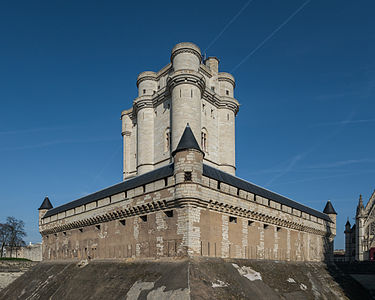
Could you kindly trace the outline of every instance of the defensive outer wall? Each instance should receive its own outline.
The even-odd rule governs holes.
[[[43,242],[43,260],[78,259],[139,258],[201,256],[232,258],[269,259],[291,261],[319,261],[332,259],[333,249],[333,240],[336,233],[336,213],[329,201],[326,206],[324,212],[320,212],[234,176],[234,162],[222,166],[217,159],[217,166],[205,160],[207,153],[198,145],[197,136],[201,130],[200,125],[193,122],[191,127],[185,123],[191,119],[185,117],[182,129],[178,127],[179,135],[172,130],[171,157],[169,162],[156,168],[152,163],[144,163],[153,156],[146,151],[153,145],[141,147],[147,152],[140,154],[143,162],[137,168],[138,174],[118,184],[53,209],[47,197],[39,209],[39,227]],[[171,59],[177,64],[179,75],[183,74],[184,60]],[[138,139],[144,138],[142,133],[138,132]],[[183,49],[192,50],[184,43]],[[193,45],[194,59],[197,46]],[[147,87],[141,89],[147,93]],[[191,95],[197,95],[194,89]]]

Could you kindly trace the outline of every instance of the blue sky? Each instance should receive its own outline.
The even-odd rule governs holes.
[[[25,220],[28,236],[25,241],[40,241],[37,225],[37,209],[46,194],[56,206],[121,181],[122,169],[120,111],[130,107],[137,93],[136,76],[144,70],[156,71],[168,63],[172,47],[178,42],[193,41],[209,56],[219,56],[221,71],[233,72],[237,84],[235,96],[241,104],[236,125],[236,149],[237,175],[321,211],[327,200],[331,200],[338,213],[336,248],[344,248],[344,225],[347,217],[353,218],[360,193],[367,201],[375,187],[374,131],[375,127],[375,22],[373,1],[268,1],[255,0],[251,1],[163,1],[134,1],[130,3],[123,1],[1,1],[0,7],[0,222],[10,215]]]

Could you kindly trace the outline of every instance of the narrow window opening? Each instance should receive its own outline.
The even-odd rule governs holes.
[[[173,210],[168,210],[170,211],[165,211],[166,216],[170,218],[173,217]]]
[[[170,104],[167,104],[167,108],[170,109]]]
[[[193,98],[193,90],[191,88],[191,98]]]
[[[217,183],[217,189],[219,189],[220,191],[221,186],[221,182],[219,180]]]
[[[142,215],[144,216],[140,216],[140,218],[143,222],[147,222],[147,215]]]
[[[97,225],[95,226],[97,230],[100,230],[101,226],[99,225]]]
[[[211,86],[211,91],[215,92],[213,91],[215,91],[215,87],[213,86]]]
[[[229,218],[229,222],[232,223],[237,223],[237,217],[230,216]]]
[[[158,85],[158,89],[160,89],[160,85]]]
[[[229,95],[229,90],[226,90],[226,95]]]
[[[144,194],[146,190],[146,186],[144,185],[142,186],[143,192]]]
[[[229,122],[229,114],[227,114],[227,119]]]
[[[171,147],[171,135],[170,128],[167,128],[165,132],[165,152],[169,151]]]
[[[57,233],[55,233],[54,236],[57,237]]]
[[[280,231],[281,229],[281,227],[277,227],[277,231]]]
[[[211,117],[215,116],[214,115],[214,111],[215,110],[211,109]]]
[[[179,92],[180,92],[180,99],[182,94],[181,90],[181,88]]]
[[[120,222],[119,220],[120,224],[122,224],[124,227],[126,224],[126,220],[120,220]]]
[[[125,198],[127,198],[128,197],[127,192],[126,190],[125,192]]]
[[[264,229],[268,229],[269,225],[268,224],[264,224],[263,227]]]
[[[167,186],[168,186],[168,178],[164,178],[164,185]]]
[[[83,228],[81,228],[78,230],[82,233],[83,232]]]
[[[248,220],[248,226],[252,226],[254,222],[255,221]]]
[[[143,89],[143,94],[147,93],[146,92],[146,89]]]
[[[202,112],[204,112],[205,108],[205,104],[202,104]]]
[[[63,235],[66,236],[66,232],[63,232]]]
[[[241,195],[240,194],[240,190],[241,189],[237,188],[237,196]]]
[[[201,146],[204,152],[207,152],[207,133],[204,131],[202,131],[201,134]]]
[[[184,172],[184,181],[191,181],[192,179],[192,172],[188,171],[186,172]]]

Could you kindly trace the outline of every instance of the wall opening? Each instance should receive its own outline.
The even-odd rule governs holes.
[[[143,222],[147,222],[147,215],[142,215],[144,216],[140,216],[140,218]]]
[[[120,224],[124,226],[126,225],[126,220],[122,219],[124,220],[119,220]]]
[[[229,222],[232,223],[237,223],[237,217],[231,216],[229,216]]]
[[[252,226],[254,223],[254,221],[248,220],[248,226]]]
[[[269,227],[269,225],[267,224],[263,224],[263,228],[266,229],[270,228]]]
[[[167,215],[166,216],[170,218],[173,217],[173,210],[168,210],[170,211],[165,211],[163,212]]]
[[[95,225],[95,228],[99,230],[100,230],[100,225]]]
[[[191,181],[192,179],[192,173],[191,171],[187,171],[185,172],[184,173],[184,181]]]

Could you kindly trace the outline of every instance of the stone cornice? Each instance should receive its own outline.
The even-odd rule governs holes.
[[[203,93],[202,99],[203,98],[204,99],[216,107],[221,109],[226,108],[230,109],[236,114],[238,113],[239,109],[239,105],[238,101],[234,98],[225,96],[220,96],[216,94],[211,92],[210,90],[206,88]]]
[[[167,85],[170,91],[171,90],[181,84],[186,84],[186,83],[195,85],[203,91],[204,91],[205,87],[205,80],[203,75],[197,72],[190,70],[180,70],[173,72],[169,77],[167,81]]]
[[[153,96],[151,95],[143,95],[136,98],[133,103],[133,110],[134,114],[138,114],[137,113],[140,109],[147,108],[153,108]]]
[[[138,88],[139,86],[139,85],[142,81],[149,80],[156,81],[157,79],[156,73],[151,71],[147,71],[140,73],[138,76],[136,84]]]
[[[222,72],[218,74],[218,80],[221,81],[226,81],[233,85],[233,88],[235,88],[235,81],[234,77],[230,74],[225,72]]]
[[[183,53],[188,53],[196,55],[200,62],[201,60],[201,56],[200,49],[195,44],[191,43],[181,43],[179,44],[178,44],[173,48],[170,60],[171,60],[172,63],[176,55]]]

